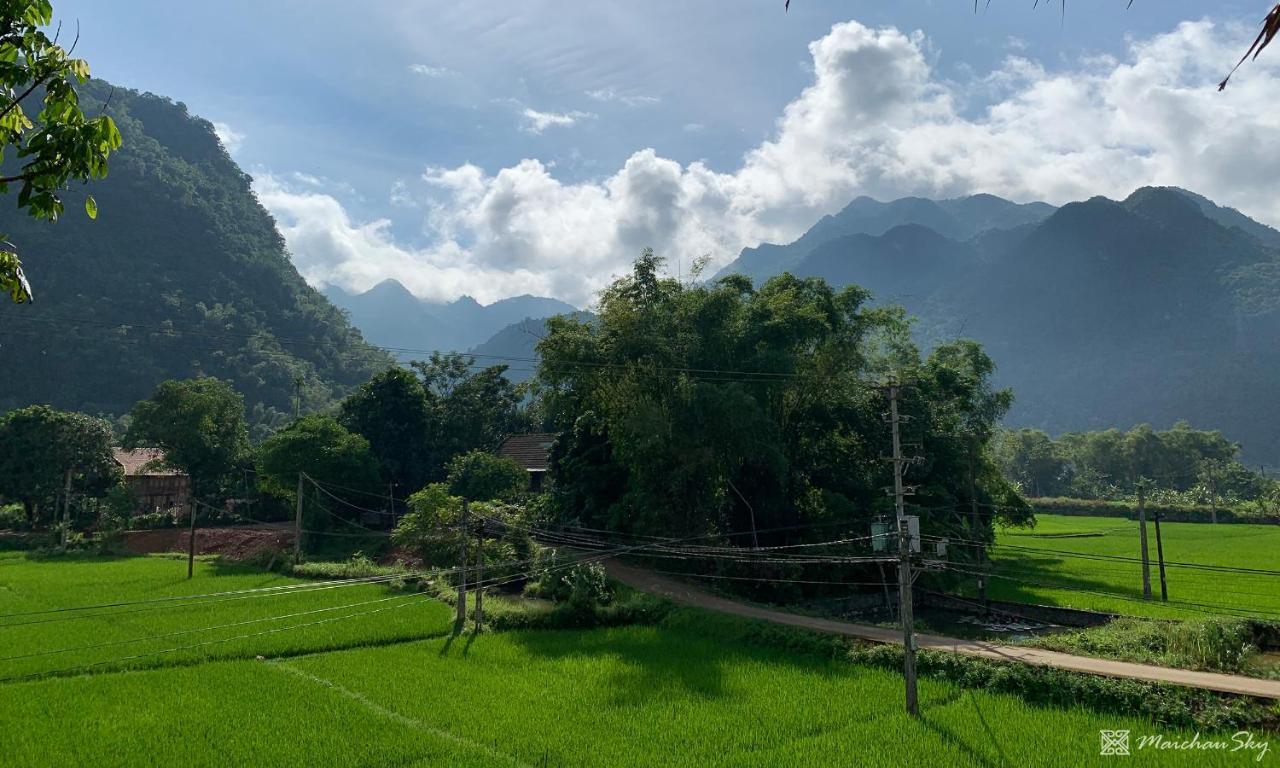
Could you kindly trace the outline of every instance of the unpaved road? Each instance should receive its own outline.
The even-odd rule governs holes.
[[[1058,652],[927,634],[916,634],[918,647],[992,659],[1044,666],[1103,676],[1134,679],[1271,699],[1280,699],[1280,682],[1233,675],[1185,670],[1080,656]],[[635,589],[667,597],[679,603],[709,610],[832,634],[848,636],[883,643],[902,645],[902,633],[897,630],[799,615],[726,599],[697,588],[615,560],[607,560],[605,565],[610,575]]]

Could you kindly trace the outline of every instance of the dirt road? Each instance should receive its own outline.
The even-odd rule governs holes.
[[[1080,656],[1058,652],[927,634],[916,634],[918,647],[992,659],[1059,668],[1083,673],[1120,678],[1127,678],[1272,699],[1280,699],[1280,682],[1225,674],[1192,671]],[[667,597],[679,603],[709,610],[827,633],[848,636],[883,643],[902,645],[902,636],[899,630],[798,615],[723,598],[700,589],[611,559],[605,564],[610,575],[635,589]]]

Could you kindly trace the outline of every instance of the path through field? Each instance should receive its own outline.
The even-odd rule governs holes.
[[[1258,679],[1233,675],[1185,670],[1072,655],[1064,653],[928,634],[917,634],[918,647],[922,648],[1055,668],[1111,677],[1135,679],[1272,699],[1280,699],[1280,681]],[[902,636],[899,630],[799,615],[723,598],[700,589],[615,560],[605,563],[610,575],[633,588],[666,597],[680,603],[709,610],[832,634],[843,635],[883,643],[902,645]]]

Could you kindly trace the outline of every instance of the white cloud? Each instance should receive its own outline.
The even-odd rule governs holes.
[[[579,111],[573,111],[565,113],[545,112],[526,107],[521,113],[522,121],[522,130],[535,134],[539,134],[550,127],[567,127],[572,126],[582,120],[595,118],[595,114]]]
[[[611,87],[586,91],[585,95],[594,100],[605,103],[617,102],[629,107],[650,106],[661,102],[660,98],[652,95],[634,94],[621,94]]]
[[[456,75],[456,72],[446,67],[435,66],[419,63],[415,63],[408,67],[409,71],[415,74],[429,78],[440,79]]]
[[[242,145],[245,138],[244,134],[235,130],[228,124],[224,122],[214,121],[212,124],[216,135],[228,153],[235,154]]]
[[[782,111],[770,139],[746,153],[740,166],[728,173],[664,158],[651,148],[637,151],[611,176],[569,183],[554,176],[548,164],[532,158],[491,173],[471,165],[428,171],[427,229],[437,243],[427,252],[406,251],[388,242],[385,224],[354,225],[331,197],[329,207],[296,205],[280,193],[263,200],[271,207],[292,206],[293,228],[285,230],[295,254],[306,254],[302,234],[318,229],[343,247],[325,246],[326,279],[366,285],[391,274],[423,274],[409,285],[436,295],[467,292],[493,297],[507,292],[544,292],[584,305],[645,247],[684,262],[707,253],[718,266],[760,241],[786,242],[860,193],[885,199],[908,194],[948,196],[984,191],[1020,200],[1042,199],[1060,203],[1096,195],[1123,196],[1143,184],[1180,184],[1267,221],[1280,221],[1280,110],[1280,56],[1265,56],[1241,72],[1224,94],[1214,89],[1246,31],[1220,29],[1207,22],[1185,23],[1165,34],[1133,42],[1121,58],[1084,58],[1056,72],[1022,54],[1010,57],[1001,71],[958,84],[936,77],[923,35],[847,22],[810,44],[814,80]],[[585,116],[524,111],[531,131],[572,124]],[[986,109],[961,110],[973,93],[984,93]]]
[[[393,242],[389,232],[390,221],[383,219],[361,224],[353,221],[337,198],[306,185],[298,186],[270,174],[258,174],[252,186],[262,203],[273,213],[290,249],[294,264],[307,281],[316,286],[337,285],[360,292],[391,276],[397,279],[418,296],[433,300],[452,300],[466,292],[484,303],[529,291],[546,294],[553,290],[546,277],[521,268],[499,270],[477,262],[467,251],[448,241],[429,249],[409,249]]]

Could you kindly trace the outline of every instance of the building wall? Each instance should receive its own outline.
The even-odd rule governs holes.
[[[126,483],[138,499],[137,513],[147,513],[159,510],[176,509],[185,513],[190,484],[188,477],[179,475],[138,475],[126,477]]]

